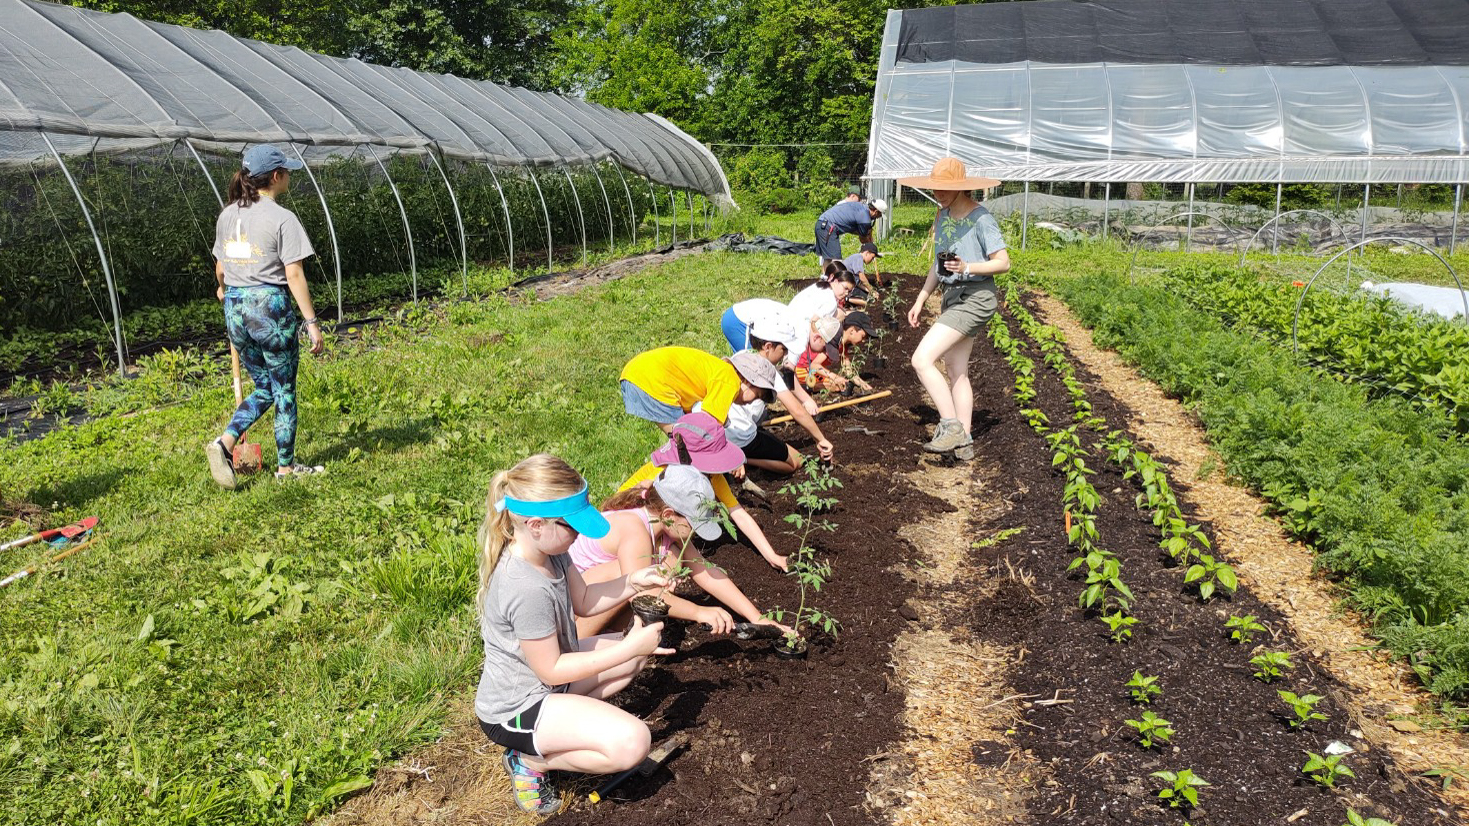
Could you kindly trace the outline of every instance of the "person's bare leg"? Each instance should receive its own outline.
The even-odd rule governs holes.
[[[942,419],[957,419],[953,395],[949,381],[939,369],[937,363],[955,345],[967,337],[955,329],[936,323],[926,333],[911,357],[910,363]]]
[[[970,433],[973,414],[974,398],[968,368],[975,339],[967,336],[944,353],[942,359],[944,363],[955,413],[955,417],[963,427],[966,433]]]
[[[557,770],[596,774],[609,774],[635,767],[646,756],[652,742],[648,726],[636,717],[601,700],[570,693],[548,695],[543,701],[535,736],[536,747],[542,752],[540,758],[521,753],[520,760],[530,768],[542,771]]]
[[[803,463],[804,457],[800,452],[787,445],[788,453],[786,460],[775,460],[747,458],[745,464],[782,475],[790,475],[795,473]]]

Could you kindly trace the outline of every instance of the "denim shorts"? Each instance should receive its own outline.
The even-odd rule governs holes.
[[[684,413],[681,407],[663,402],[654,398],[645,391],[629,381],[624,379],[620,382],[625,411],[630,414],[659,424],[674,424]]]

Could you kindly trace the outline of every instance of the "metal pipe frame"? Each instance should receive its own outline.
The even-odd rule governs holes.
[[[485,163],[491,175],[493,183],[502,201],[502,211],[505,219],[508,244],[508,258],[510,274],[514,275],[514,246],[513,227],[507,199],[499,181],[493,165]]]
[[[40,134],[57,163],[75,196],[91,233],[96,247],[109,295],[109,302],[113,317],[114,342],[118,359],[118,369],[121,376],[126,377],[126,360],[120,316],[120,303],[110,263],[90,210],[87,206],[76,181],[46,132]]]
[[[1281,211],[1283,191],[1283,182],[1278,182],[1275,204],[1275,215],[1269,222],[1272,226],[1272,253],[1278,256],[1278,220],[1281,215]]]
[[[317,195],[323,209],[333,255],[333,260],[336,283],[336,320],[340,323],[344,318],[342,291],[342,275],[340,249],[332,215],[325,195],[309,165],[305,162],[304,157],[299,148],[295,143],[290,144],[300,161]]]
[[[458,198],[444,167],[436,153],[432,149],[427,153],[439,172],[448,192],[456,219],[456,223],[459,234],[461,257],[461,271],[463,295],[468,298],[467,275],[468,266],[467,259],[467,237]]]
[[[678,223],[677,210],[676,190],[670,187],[670,199],[672,207],[672,244],[676,245],[678,241],[677,236]]]
[[[1458,227],[1463,195],[1463,184],[1457,184],[1455,190],[1454,209],[1451,227],[1451,233],[1449,249],[1449,255],[1455,255]]]
[[[551,227],[549,213],[543,193],[536,176],[531,168],[527,166],[526,171],[537,193],[541,203],[545,225],[548,259],[547,272],[554,271],[554,263]]]
[[[1103,241],[1109,239],[1110,219],[1110,182],[1105,183],[1103,227]]]
[[[650,194],[650,198],[655,215],[655,248],[661,247],[661,218],[658,211],[658,200],[655,190],[651,187],[651,180],[645,179]]]
[[[583,258],[582,266],[585,268],[588,264],[588,256],[586,226],[580,198],[568,169],[561,167],[568,184],[575,204],[580,229]]]
[[[409,217],[399,191],[389,172],[372,144],[365,144],[377,165],[384,175],[397,204],[405,232],[409,258],[413,300],[416,305],[418,301],[418,288],[416,264],[416,255]]]
[[[1469,323],[1469,298],[1454,268],[1433,248],[1415,239],[1400,237],[1383,237],[1381,238],[1363,239],[1335,254],[1315,272],[1302,290],[1295,308],[1292,325],[1292,352],[1299,353],[1298,332],[1299,316],[1307,294],[1319,276],[1337,259],[1357,249],[1377,241],[1390,241],[1415,245],[1434,256],[1449,272],[1460,292],[1464,312],[1463,319]]]
[[[691,190],[685,190],[686,200],[686,205],[689,215],[690,224],[689,237],[691,240],[696,236],[697,232],[695,221],[696,216],[693,204],[693,195]]]
[[[189,150],[215,195],[218,202],[222,210],[224,204],[224,200],[222,194],[203,160],[189,139],[182,139],[182,142]]]
[[[1188,228],[1185,243],[1185,252],[1191,252],[1191,243],[1193,224],[1193,216],[1192,214],[1195,210],[1195,192],[1194,183],[1191,182],[1187,184],[1188,190],[1188,209],[1189,215]]]
[[[1024,185],[1022,204],[1022,228],[1021,247],[1022,251],[1027,249],[1028,241],[1028,202],[1030,191],[1030,182],[1025,180]]]
[[[609,239],[609,253],[615,248],[615,229],[613,221],[613,214],[606,190],[597,167],[598,165],[594,163],[591,167],[602,194],[608,222],[607,226]]]
[[[628,204],[631,233],[631,241],[635,246],[637,235],[637,218],[636,211],[624,173],[620,164],[614,164],[614,167],[618,173],[624,189]]]

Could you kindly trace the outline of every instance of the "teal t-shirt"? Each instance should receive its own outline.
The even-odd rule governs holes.
[[[1007,248],[995,218],[982,205],[976,207],[965,216],[957,218],[950,215],[947,209],[940,209],[935,224],[935,252],[953,252],[966,262],[987,261],[992,254]],[[940,282],[947,284],[992,277],[988,276],[950,274],[935,262]]]

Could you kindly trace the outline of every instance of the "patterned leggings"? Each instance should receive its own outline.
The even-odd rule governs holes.
[[[226,432],[237,439],[271,407],[275,405],[274,431],[278,452],[278,463],[282,468],[293,464],[297,425],[296,386],[300,347],[298,337],[299,319],[292,305],[289,291],[284,287],[261,286],[257,287],[228,287],[225,294],[224,311],[228,337],[238,351],[241,362],[256,387],[243,401],[234,414]]]

